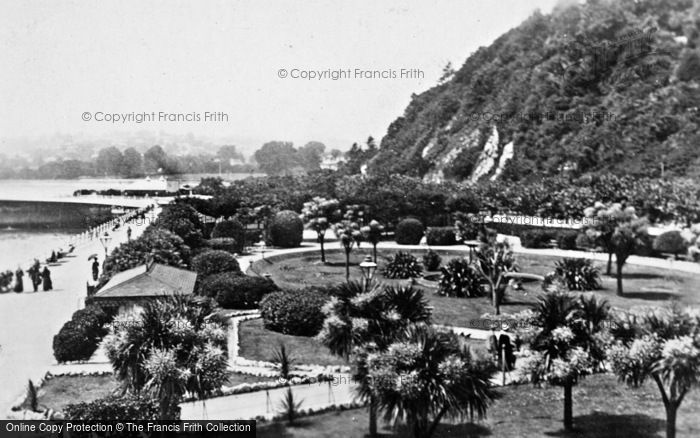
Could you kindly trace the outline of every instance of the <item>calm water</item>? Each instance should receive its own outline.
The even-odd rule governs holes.
[[[62,230],[52,231],[44,229],[37,230],[25,229],[20,230],[6,229],[0,229],[0,272],[9,269],[16,270],[19,263],[25,270],[34,258],[39,258],[42,262],[50,255],[51,251],[61,248],[67,250],[67,240],[70,235],[78,233],[85,230]],[[73,192],[80,189],[105,190],[110,188],[119,189],[126,189],[137,180],[131,179],[82,179],[78,180],[0,180],[0,199],[6,196],[12,199],[16,199],[26,193],[30,200],[32,194],[40,193],[45,196],[72,196]],[[217,176],[215,175],[183,175],[178,178],[182,184],[197,184],[202,176]],[[227,180],[243,179],[250,174],[229,174],[222,177]]]

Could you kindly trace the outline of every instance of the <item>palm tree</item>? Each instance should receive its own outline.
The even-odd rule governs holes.
[[[485,417],[489,405],[497,396],[490,383],[491,374],[495,369],[491,361],[475,359],[468,349],[462,348],[455,334],[438,331],[424,323],[407,327],[405,333],[388,346],[385,351],[370,353],[362,357],[363,367],[367,369],[369,380],[377,383],[363,389],[376,397],[379,408],[384,412],[386,421],[402,420],[408,423],[414,438],[428,438],[432,436],[440,422],[446,416],[457,418]]]
[[[604,322],[608,317],[608,306],[606,302],[591,298],[577,297],[565,291],[563,284],[554,282],[536,304],[533,324],[538,328],[530,346],[534,353],[530,354],[522,368],[524,372],[529,373],[534,384],[544,380],[564,388],[564,428],[569,431],[573,428],[572,399],[572,388],[580,379],[600,366],[604,356],[600,343],[598,333],[604,329]]]
[[[365,239],[372,244],[373,248],[373,260],[375,264],[377,261],[377,246],[381,238],[381,236],[384,231],[384,227],[379,222],[375,220],[371,220],[369,225],[361,227],[361,231]]]
[[[177,418],[177,403],[187,391],[200,397],[211,394],[226,382],[227,356],[226,350],[227,338],[226,322],[214,313],[215,307],[211,300],[184,296],[159,299],[146,305],[143,312],[134,319],[117,319],[105,341],[108,356],[117,376],[127,391],[138,393],[145,390],[157,396],[160,404],[160,415],[162,419]]]
[[[421,291],[410,287],[387,287],[374,283],[366,287],[361,282],[351,281],[340,285],[336,291],[336,295],[325,309],[326,317],[323,328],[318,336],[331,352],[348,360],[354,354],[356,366],[354,378],[360,383],[359,394],[362,398],[369,401],[370,409],[370,435],[376,436],[376,405],[372,390],[372,383],[367,378],[367,369],[363,365],[363,358],[370,352],[383,352],[397,335],[412,323],[430,322],[431,310]]]
[[[485,280],[488,285],[496,315],[500,314],[500,305],[504,297],[507,286],[507,273],[517,271],[517,264],[511,248],[507,241],[501,242],[496,242],[495,239],[489,239],[482,242],[477,258],[474,264],[476,272]]]
[[[674,438],[676,433],[675,427],[677,412],[686,394],[694,387],[700,386],[700,316],[691,309],[682,311],[674,306],[669,309],[661,309],[637,315],[628,315],[616,324],[624,329],[613,331],[618,343],[609,349],[608,356],[614,373],[624,382],[633,387],[639,387],[651,376],[658,388],[666,411],[666,438]],[[633,327],[627,324],[634,323]]]

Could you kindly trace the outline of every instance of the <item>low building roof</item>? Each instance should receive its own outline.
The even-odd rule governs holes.
[[[92,297],[96,299],[116,299],[153,297],[192,294],[194,291],[197,274],[194,272],[157,263],[153,263],[139,266],[116,274]]]

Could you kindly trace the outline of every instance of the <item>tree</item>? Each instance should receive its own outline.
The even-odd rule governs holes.
[[[166,169],[168,166],[167,155],[161,146],[155,145],[150,148],[145,152],[143,157],[145,170],[148,173],[154,174],[159,173],[165,173]]]
[[[124,158],[121,151],[115,146],[104,148],[99,151],[96,161],[96,168],[99,173],[106,176],[109,175],[113,176],[121,174]]]
[[[159,398],[159,419],[176,419],[179,415],[178,405],[186,391],[203,398],[220,389],[227,380],[227,330],[225,320],[217,315],[214,304],[210,300],[183,296],[149,302],[135,319],[117,318],[105,340],[106,351],[118,378],[132,393],[149,392]]]
[[[484,238],[476,258],[474,265],[478,273],[487,283],[489,287],[489,291],[496,314],[500,314],[500,306],[505,294],[508,283],[506,273],[517,271],[517,266],[515,257],[508,241],[497,242],[494,236]]]
[[[400,336],[383,351],[369,353],[364,360],[368,373],[371,393],[375,395],[380,409],[384,412],[386,421],[401,419],[408,423],[414,438],[428,438],[432,436],[440,422],[446,416],[452,418],[469,418],[475,413],[479,419],[485,416],[489,405],[497,396],[489,381],[494,367],[490,361],[475,358],[468,349],[462,348],[455,334],[439,331],[427,325],[416,325],[408,328],[405,336]]]
[[[531,320],[534,330],[522,336],[530,341],[529,349],[525,352],[519,372],[525,375],[535,384],[544,381],[564,387],[564,426],[567,431],[573,429],[572,400],[572,388],[580,379],[594,371],[600,364],[603,358],[602,334],[607,316],[607,303],[580,299],[565,291],[564,284],[554,283],[539,300],[535,308],[534,316]]]
[[[643,237],[647,235],[647,223],[645,219],[635,219],[628,222],[620,223],[615,229],[611,242],[613,246],[616,258],[617,296],[623,296],[622,275],[623,267],[627,259],[636,249],[644,244]]]
[[[676,430],[675,424],[677,412],[686,394],[700,383],[700,317],[697,312],[690,309],[680,310],[675,306],[668,309],[657,309],[638,314],[629,314],[617,324],[618,330],[612,330],[617,342],[607,352],[613,371],[621,381],[633,387],[640,387],[650,376],[657,385],[666,411],[666,438],[674,438]]]
[[[124,150],[123,155],[122,168],[120,172],[124,177],[131,178],[142,176],[144,172],[143,163],[143,159],[140,153],[139,153],[135,148],[131,147]]]
[[[354,379],[360,382],[360,396],[370,401],[370,435],[376,435],[376,405],[371,381],[368,377],[364,359],[368,351],[380,352],[385,351],[398,334],[406,329],[410,324],[430,321],[431,311],[422,291],[408,287],[387,287],[374,283],[367,288],[362,283],[353,281],[340,284],[336,290],[336,295],[324,309],[326,316],[323,327],[318,336],[322,343],[328,347],[331,352],[348,360],[353,354],[356,367]]]
[[[377,260],[377,246],[379,242],[384,231],[384,226],[375,220],[371,220],[369,225],[361,227],[361,231],[363,236],[366,240],[372,244],[373,248],[373,259],[376,264]]]
[[[298,150],[298,163],[308,172],[320,169],[320,165],[323,154],[325,150],[325,146],[323,143],[315,141],[309,142]]]
[[[322,263],[326,263],[324,244],[326,232],[330,226],[331,221],[337,220],[340,216],[339,203],[336,199],[327,199],[320,197],[315,197],[312,201],[306,202],[302,210],[302,215],[306,228],[313,230],[317,233],[317,239],[320,244],[321,250],[321,259]]]
[[[259,149],[255,151],[254,156],[255,160],[258,164],[261,171],[269,175],[275,175],[288,174],[298,163],[297,151],[291,142],[286,142],[275,141],[266,143]]]
[[[346,280],[349,281],[350,275],[350,255],[352,250],[355,245],[359,246],[362,236],[359,226],[356,222],[343,221],[343,222],[334,225],[333,229],[340,242],[340,243],[344,250],[346,258],[345,266],[346,268]]]

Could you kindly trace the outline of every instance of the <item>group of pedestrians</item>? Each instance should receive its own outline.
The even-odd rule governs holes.
[[[49,291],[53,289],[51,273],[47,265],[41,270],[41,263],[35,259],[33,265],[27,270],[27,274],[32,284],[34,292],[37,292],[41,285],[44,291]],[[25,273],[20,266],[18,268],[14,273],[14,284],[13,281],[13,274],[11,271],[7,271],[1,275],[0,282],[0,288],[7,292],[12,284],[11,290],[18,293],[24,292],[24,279]]]

